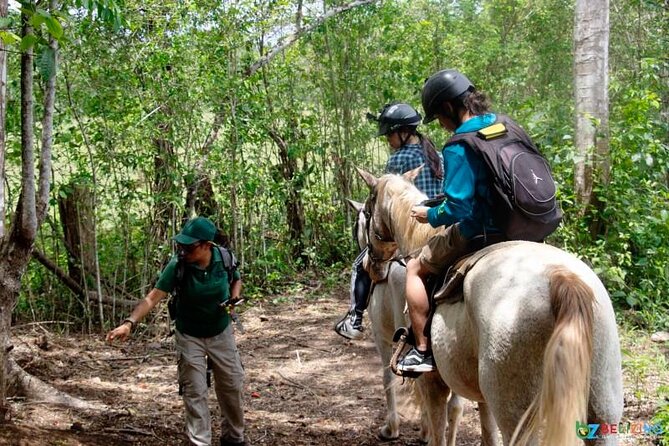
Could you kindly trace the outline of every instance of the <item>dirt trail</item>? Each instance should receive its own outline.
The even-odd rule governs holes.
[[[380,360],[370,337],[358,342],[347,341],[332,332],[332,326],[347,307],[348,297],[342,288],[319,299],[288,295],[277,304],[265,303],[247,309],[242,316],[246,331],[236,334],[246,371],[245,412],[249,445],[379,445],[375,435],[385,416],[385,403],[382,389]],[[182,405],[177,391],[173,339],[142,337],[122,346],[107,346],[99,336],[56,336],[37,326],[14,337],[16,348],[13,356],[31,373],[78,397],[106,404],[110,409],[83,413],[18,399],[13,402],[14,420],[0,431],[0,444],[5,445],[184,445]],[[458,446],[479,444],[478,417],[473,405],[467,404],[458,439]],[[390,443],[398,445],[419,445],[415,408],[405,407],[400,440]],[[210,405],[215,421],[219,415],[212,389],[210,393]],[[639,438],[620,441],[627,445],[652,445]],[[46,339],[48,351],[37,347]],[[648,419],[648,415],[636,415]]]

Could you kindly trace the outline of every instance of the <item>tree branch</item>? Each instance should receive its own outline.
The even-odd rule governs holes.
[[[17,212],[13,224],[15,233],[24,245],[31,246],[36,237],[37,227],[35,178],[33,132],[33,47],[25,49],[21,56],[21,129],[22,165],[21,172],[22,176],[21,187],[21,192],[17,206]],[[22,22],[22,37],[34,35],[33,29],[30,24],[28,14],[24,11],[21,16]]]
[[[284,39],[284,41],[271,49],[263,56],[249,67],[246,71],[247,76],[251,76],[259,69],[270,62],[274,57],[295,43],[299,38],[315,29],[328,19],[334,16],[360,6],[376,3],[379,0],[356,0],[352,2],[332,9],[316,19],[308,27],[301,27],[294,33]]]
[[[44,112],[42,122],[41,149],[39,172],[39,180],[38,193],[36,207],[36,218],[39,226],[44,219],[48,208],[50,188],[51,163],[51,153],[53,142],[53,123],[55,106],[56,86],[56,78],[58,54],[58,43],[55,37],[51,36],[49,40],[49,47],[53,56],[53,69],[49,74],[46,84],[44,96]],[[57,11],[57,0],[50,0],[50,11],[53,12]]]
[[[33,249],[32,253],[32,257],[39,261],[46,269],[50,271],[66,286],[77,295],[83,298],[86,294],[85,290],[64,271],[37,249]],[[106,304],[112,304],[121,305],[127,307],[133,307],[137,302],[131,299],[118,298],[114,298],[103,296],[99,300],[97,292],[89,292],[87,298],[92,301],[101,301]]]

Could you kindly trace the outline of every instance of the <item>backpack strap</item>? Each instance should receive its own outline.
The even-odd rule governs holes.
[[[448,146],[464,142],[472,149],[477,151],[481,151],[480,144],[487,142],[493,141],[505,136],[511,140],[519,140],[532,151],[538,154],[541,154],[531,139],[523,129],[514,121],[506,115],[497,114],[495,123],[480,130],[455,134],[450,138],[446,144]]]
[[[230,284],[234,281],[234,273],[237,269],[238,265],[238,262],[233,252],[230,250],[222,246],[217,246],[222,258],[224,266],[224,268],[228,274],[228,280]]]

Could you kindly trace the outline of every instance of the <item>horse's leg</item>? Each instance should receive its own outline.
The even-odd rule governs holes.
[[[452,405],[448,399],[451,393],[449,388],[443,381],[438,372],[425,373],[417,380],[417,384],[422,395],[422,406],[421,408],[422,420],[427,419],[428,425],[428,446],[445,446],[445,432],[447,420],[447,407],[448,409],[448,421],[451,421],[452,414],[452,424],[449,424],[449,439],[452,438],[452,442],[447,443],[451,446],[454,445],[457,428],[462,412],[462,404],[457,396],[451,397]]]
[[[619,380],[614,377],[609,376],[608,380],[593,376],[591,383],[590,397],[587,424],[612,425],[619,425],[622,414],[622,386]],[[620,443],[618,434],[609,434],[595,440],[586,440],[585,444],[589,446],[616,446]]]
[[[378,437],[382,440],[393,440],[399,437],[399,417],[396,406],[395,378],[389,367],[393,347],[391,341],[394,328],[394,323],[391,309],[384,300],[385,294],[391,292],[386,282],[375,287],[372,294],[368,311],[370,319],[372,323],[372,329],[377,350],[380,354],[383,367],[383,383],[386,402],[386,420],[383,426],[378,430]]]
[[[485,446],[498,446],[498,428],[496,422],[488,404],[484,402],[479,402],[478,404],[480,421],[481,423],[482,445]]]
[[[387,412],[385,424],[379,429],[378,438],[385,441],[397,439],[399,436],[399,421],[400,421],[396,406],[396,395],[394,383],[394,376],[387,364],[389,364],[391,352],[387,355],[382,353],[381,355],[384,360],[383,379],[384,389],[386,400],[386,406]]]
[[[447,445],[450,446],[455,446],[457,433],[463,413],[464,406],[461,397],[451,391],[451,396],[448,405],[448,422]]]

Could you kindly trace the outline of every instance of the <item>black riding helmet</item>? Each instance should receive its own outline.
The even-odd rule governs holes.
[[[468,91],[474,91],[475,88],[468,78],[458,71],[453,69],[445,69],[434,74],[426,80],[422,90],[422,105],[426,115],[422,123],[428,123],[434,120],[440,111],[443,102],[451,100],[456,98]]]
[[[405,103],[393,103],[385,105],[379,116],[374,118],[378,123],[378,129],[377,136],[387,135],[398,129],[405,127],[417,127],[421,122],[421,115],[412,107]]]

